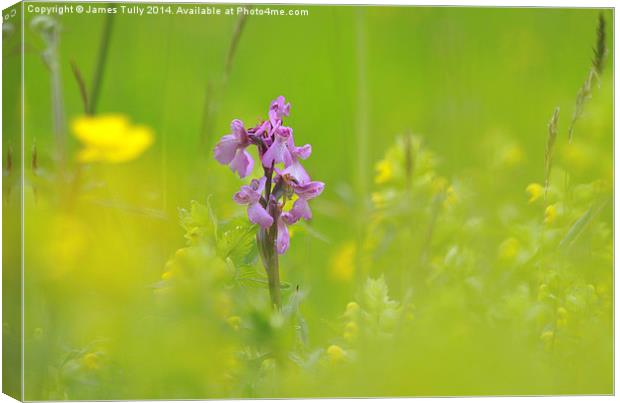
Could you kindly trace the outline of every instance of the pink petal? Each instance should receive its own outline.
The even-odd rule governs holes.
[[[303,183],[299,185],[293,185],[294,190],[300,198],[308,200],[312,199],[320,195],[323,191],[325,186],[323,182],[313,181],[314,182]]]
[[[227,165],[232,161],[235,156],[236,151],[238,146],[238,142],[234,135],[229,134],[222,137],[214,149],[214,155],[216,160],[222,164]]]
[[[271,167],[272,164],[283,163],[287,166],[291,165],[293,161],[290,152],[287,147],[286,142],[282,141],[277,135],[276,139],[263,156],[262,160],[263,166],[267,167]]]
[[[253,168],[254,162],[251,156],[247,151],[243,149],[239,149],[235,155],[229,166],[233,172],[237,172],[240,178],[244,178],[250,174]]]
[[[293,153],[295,157],[300,158],[304,160],[308,158],[311,154],[312,150],[312,148],[310,144],[306,144],[306,145],[299,147],[295,147]]]
[[[260,199],[260,193],[258,192],[250,186],[245,185],[241,187],[239,192],[235,193],[233,199],[236,203],[241,204],[250,204],[258,202]]]
[[[289,247],[290,242],[290,238],[289,234],[288,227],[283,219],[279,219],[277,226],[278,232],[276,240],[276,249],[278,254],[284,254]]]
[[[294,178],[298,183],[303,184],[309,182],[310,178],[308,174],[299,161],[295,160],[292,164],[282,171],[282,174],[288,174]]]
[[[268,229],[273,223],[273,219],[267,212],[260,203],[256,202],[249,205],[247,210],[249,219],[251,222],[260,225],[264,229]]]
[[[301,218],[305,220],[310,220],[312,217],[312,213],[309,206],[308,201],[302,198],[298,198],[295,202],[290,212],[293,217],[297,220]]]

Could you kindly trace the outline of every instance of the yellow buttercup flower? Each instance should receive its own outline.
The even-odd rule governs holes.
[[[392,165],[390,161],[386,159],[380,161],[375,164],[375,169],[376,173],[375,178],[375,184],[383,184],[389,182],[393,178],[394,174],[394,170]]]
[[[336,345],[332,345],[328,347],[327,351],[327,355],[329,359],[330,362],[334,363],[338,363],[344,360],[346,354],[345,352],[340,346]]]
[[[529,195],[530,196],[528,202],[532,203],[539,199],[543,194],[544,190],[543,186],[537,183],[531,183],[526,187],[526,191]]]
[[[77,160],[84,163],[95,162],[118,163],[134,160],[139,157],[153,142],[153,134],[150,128],[142,125],[131,125],[129,121],[125,116],[114,114],[96,116],[85,116],[75,119],[72,123],[72,130],[75,136],[84,146],[77,154]]]
[[[545,210],[544,223],[547,224],[552,224],[555,220],[557,216],[557,209],[555,205],[556,204],[553,204],[548,206]]]

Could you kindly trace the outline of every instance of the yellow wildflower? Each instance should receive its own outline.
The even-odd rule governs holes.
[[[161,279],[163,280],[167,280],[171,278],[173,274],[173,272],[171,271],[166,271],[161,275]]]
[[[504,151],[501,157],[501,160],[504,165],[508,167],[514,167],[520,164],[523,160],[524,155],[523,151],[519,145],[514,144],[507,147]]]
[[[601,282],[597,284],[595,290],[598,296],[602,297],[606,297],[608,293],[609,289],[607,285],[607,284]]]
[[[558,319],[557,319],[556,323],[558,327],[564,327],[567,325],[568,321],[568,311],[563,307],[559,307],[557,310],[557,315]]]
[[[91,162],[98,162],[117,163],[129,161],[138,158],[153,142],[153,134],[150,128],[140,125],[131,125],[127,118],[121,115],[112,114],[99,116],[85,116],[75,119],[72,123],[72,129],[76,138],[85,146],[77,155],[78,161],[86,163]]]
[[[84,355],[82,358],[83,365],[88,369],[92,370],[96,370],[100,368],[100,360],[98,354],[96,353],[91,352]]]
[[[544,190],[543,186],[537,183],[531,183],[526,187],[526,191],[529,195],[530,196],[528,202],[532,203],[539,199],[543,194]]]
[[[356,246],[354,242],[350,241],[341,246],[334,256],[331,258],[330,272],[333,278],[340,281],[346,282],[351,280],[353,276],[355,267],[355,262]]]
[[[343,336],[346,341],[350,343],[354,341],[357,337],[358,331],[358,326],[356,322],[353,321],[346,323]]]
[[[331,363],[338,363],[343,361],[345,357],[346,353],[345,352],[340,346],[336,345],[330,345],[327,350],[327,354],[328,358]]]
[[[375,164],[375,169],[376,173],[375,178],[375,184],[383,184],[389,182],[394,176],[394,170],[391,162],[387,159],[383,159]]]
[[[572,143],[574,144],[567,144],[562,150],[561,154],[564,161],[569,167],[580,170],[585,170],[591,165],[592,161],[592,155],[584,144]]]
[[[448,207],[454,205],[458,200],[457,194],[452,186],[449,186],[446,190],[446,194],[445,199],[443,203],[444,207]]]
[[[498,255],[500,259],[507,261],[513,260],[517,255],[520,249],[520,242],[516,239],[511,237],[503,241],[500,245],[498,249]]]
[[[548,206],[545,210],[545,214],[544,221],[545,224],[552,224],[555,220],[557,216],[557,209],[555,205],[556,204],[553,204]]]

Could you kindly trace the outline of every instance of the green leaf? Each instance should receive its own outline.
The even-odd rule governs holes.
[[[216,233],[215,229],[217,224],[215,217],[212,213],[210,207],[204,205],[196,201],[191,201],[189,210],[185,209],[179,209],[179,217],[181,225],[186,230],[185,238],[189,240],[191,243],[195,244],[201,241],[207,240],[210,235]]]
[[[258,253],[255,237],[256,231],[256,226],[250,223],[244,218],[236,218],[220,226],[217,241],[216,239],[218,255],[224,259],[230,259],[236,267],[253,265],[256,261]]]
[[[574,244],[585,231],[592,223],[602,210],[606,203],[602,202],[597,206],[591,206],[571,227],[568,231],[566,235],[561,241],[559,245],[560,249],[565,250]]]

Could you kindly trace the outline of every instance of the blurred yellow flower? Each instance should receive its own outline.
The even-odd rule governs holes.
[[[567,325],[568,321],[568,311],[563,307],[559,307],[557,310],[557,314],[558,318],[556,322],[557,326],[560,327],[564,327]]]
[[[523,160],[524,155],[523,151],[520,146],[516,144],[512,144],[505,149],[501,157],[502,164],[508,167],[514,167],[520,164]]]
[[[345,352],[340,346],[336,345],[332,345],[328,347],[327,351],[327,355],[330,362],[334,363],[338,363],[343,361],[345,357],[346,353]]]
[[[529,195],[530,196],[528,202],[532,203],[539,199],[543,194],[544,190],[543,186],[537,183],[531,183],[526,187],[526,191]]]
[[[552,224],[555,220],[557,216],[557,209],[555,205],[556,204],[553,204],[548,206],[545,210],[544,223],[547,224]]]
[[[356,247],[355,242],[349,241],[341,246],[331,259],[330,269],[330,273],[334,279],[344,282],[347,282],[351,280],[353,276],[355,268],[355,261]]]
[[[503,241],[500,245],[498,249],[498,255],[501,260],[509,261],[514,259],[517,255],[520,249],[520,242],[516,239],[511,237]]]
[[[83,365],[88,369],[92,370],[96,370],[100,368],[100,360],[98,354],[96,353],[91,352],[84,355],[82,358]]]
[[[446,195],[443,204],[445,208],[452,206],[457,203],[458,199],[458,197],[453,187],[454,186],[449,186],[446,190]]]
[[[392,165],[390,161],[386,159],[383,159],[375,164],[375,169],[376,173],[375,178],[375,184],[383,184],[389,182],[393,178],[394,174],[394,170]]]
[[[114,114],[96,116],[83,116],[76,119],[72,122],[72,129],[75,136],[84,146],[77,154],[77,160],[84,163],[95,162],[118,163],[129,161],[138,158],[153,142],[153,134],[150,128],[142,125],[131,125],[129,121],[125,116]]]
[[[353,321],[346,323],[343,336],[346,341],[350,343],[354,341],[357,337],[358,331],[358,326],[356,322]]]
[[[580,170],[584,170],[588,168],[592,163],[592,156],[590,151],[585,144],[572,143],[567,145],[563,147],[562,152],[562,157],[564,161],[569,167]]]

